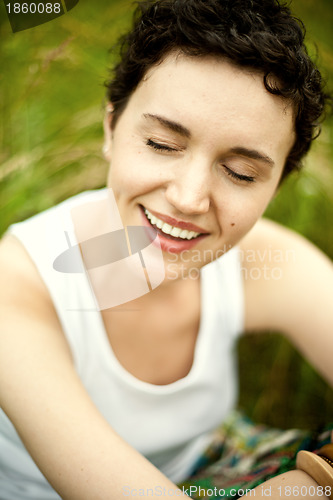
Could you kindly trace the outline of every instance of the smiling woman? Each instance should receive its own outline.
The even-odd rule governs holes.
[[[283,98],[268,93],[264,87],[262,75],[236,67],[228,62],[214,58],[196,58],[172,53],[159,65],[151,69],[131,97],[112,130],[112,114],[105,124],[106,140],[111,162],[108,184],[113,190],[125,225],[140,224],[142,219],[141,207],[168,223],[168,217],[173,219],[172,223],[161,227],[159,239],[163,250],[180,252],[194,246],[198,249],[218,251],[221,246],[231,248],[248,232],[265,210],[279,183],[287,157],[294,141],[293,122],[293,111]],[[170,225],[179,229],[185,223],[195,225],[191,230],[201,234],[185,242],[179,237],[170,237]]]
[[[330,445],[317,457],[300,455],[298,466],[303,470],[294,470],[297,451],[302,448],[316,449],[321,441],[329,441],[328,433],[307,440],[301,431],[285,433],[258,430],[233,414],[237,396],[235,344],[241,333],[274,329],[289,338],[328,381],[333,383],[332,358],[333,349],[331,296],[333,272],[330,260],[301,236],[261,218],[281,181],[292,170],[298,168],[316,133],[327,99],[319,72],[306,53],[301,24],[276,0],[159,0],[139,3],[133,28],[122,42],[121,58],[108,85],[104,152],[110,168],[105,190],[84,192],[28,220],[11,226],[0,245],[0,272],[8,285],[0,289],[2,316],[0,335],[0,490],[3,499],[118,499],[132,492],[171,492],[175,496],[203,497],[197,484],[210,484],[217,498],[243,496],[244,491],[266,481],[265,486],[255,489],[255,495],[279,498],[301,490],[303,498],[332,498],[333,476],[330,464]],[[75,266],[61,273],[55,264],[68,249],[76,257]],[[222,459],[211,469],[205,467],[207,455]],[[181,490],[174,484],[186,481],[193,487]],[[259,446],[244,454],[239,443],[246,440],[245,448]],[[226,461],[234,465],[232,486]],[[214,432],[222,422],[225,426],[222,434]],[[110,297],[116,293],[118,300],[110,307]],[[140,232],[140,241],[131,236]],[[312,475],[311,460],[316,464]]]

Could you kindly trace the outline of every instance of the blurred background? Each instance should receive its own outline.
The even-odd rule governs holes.
[[[83,190],[101,187],[105,184],[107,165],[101,153],[103,143],[104,85],[113,56],[108,50],[129,25],[133,9],[132,2],[125,0],[80,0],[79,4],[67,14],[43,25],[13,34],[2,1],[0,5],[0,34],[1,38],[0,61],[0,145],[0,235],[12,223],[26,218],[51,206]],[[288,342],[274,331],[266,334],[242,339],[239,344],[240,390],[240,406],[255,421],[284,428],[290,427],[317,428],[323,424],[333,420],[333,391],[296,352]],[[267,211],[267,216],[303,234],[333,258],[333,140],[333,120],[329,118],[306,161],[305,170],[299,175],[294,175],[287,180]],[[302,18],[307,28],[309,52],[315,57],[331,89],[333,85],[333,0],[294,0],[291,5],[295,14]]]

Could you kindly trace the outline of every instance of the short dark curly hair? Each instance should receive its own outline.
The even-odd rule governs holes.
[[[292,15],[288,6],[281,4],[279,0],[151,0],[138,3],[135,12],[132,30],[120,39],[120,59],[113,69],[111,78],[107,83],[107,96],[114,106],[113,126],[124,109],[131,95],[150,68],[160,62],[172,51],[180,51],[189,56],[216,56],[229,60],[234,64],[259,71],[263,74],[263,82],[268,92],[290,100],[294,108],[296,140],[286,161],[282,178],[293,170],[300,168],[302,159],[309,149],[312,142],[320,133],[320,120],[323,116],[326,105],[330,97],[324,90],[323,80],[318,69],[309,56],[304,43],[305,31],[303,23]]]

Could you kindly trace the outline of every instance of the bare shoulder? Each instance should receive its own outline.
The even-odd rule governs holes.
[[[311,243],[301,236],[273,222],[262,220],[244,239],[241,244],[241,251],[243,258],[243,269],[245,296],[245,327],[247,331],[256,331],[273,330],[285,334],[325,379],[333,385],[333,366],[331,361],[333,354],[333,304],[332,300],[333,284],[333,266],[330,259]]]
[[[252,229],[243,239],[240,245],[245,254],[250,254],[251,250],[255,250],[257,254],[257,259],[266,259],[266,264],[268,259],[279,261],[282,257],[278,252],[290,250],[287,256],[295,256],[295,253],[301,253],[316,256],[319,260],[323,260],[330,264],[330,259],[308,240],[304,237],[296,232],[280,224],[268,219],[260,219],[256,225]],[[272,252],[267,252],[270,248]],[[265,253],[260,255],[263,251]],[[273,257],[273,251],[275,252]]]
[[[15,415],[19,392],[26,390],[29,377],[33,380],[34,376],[39,376],[37,367],[39,363],[38,357],[45,363],[50,355],[46,355],[53,350],[65,363],[72,364],[71,354],[49,294],[34,264],[23,246],[14,236],[7,235],[0,241],[0,274],[2,278],[0,289],[0,314],[1,318],[0,339],[0,389],[1,398],[0,404],[10,415],[12,410]],[[12,386],[16,386],[16,398],[12,396]],[[25,369],[29,372],[24,376]]]
[[[0,273],[2,278],[0,289],[0,305],[8,321],[12,313],[14,321],[19,321],[21,317],[29,311],[29,318],[38,317],[40,321],[59,326],[59,322],[50,297],[46,287],[41,278],[36,267],[24,247],[16,237],[9,234],[4,236],[0,243]]]
[[[268,220],[262,219],[242,241],[241,246],[246,303],[246,321],[248,330],[267,328],[281,329],[288,332],[303,328],[303,322],[302,318],[306,317],[305,308],[312,312],[321,310],[331,300],[333,283],[333,266],[329,258],[314,245],[299,234],[276,223]]]

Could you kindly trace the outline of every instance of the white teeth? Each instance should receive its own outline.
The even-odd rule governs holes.
[[[197,237],[200,233],[192,231],[184,230],[180,228],[172,226],[162,221],[152,214],[146,209],[144,209],[145,214],[151,223],[153,225],[154,225],[163,232],[174,237],[184,239],[190,240]]]
[[[162,233],[163,231],[164,233],[169,235],[171,232],[173,228],[173,227],[166,223],[164,223],[161,229]]]
[[[173,228],[170,234],[170,235],[174,237],[179,237],[182,231],[180,228],[174,227]]]

